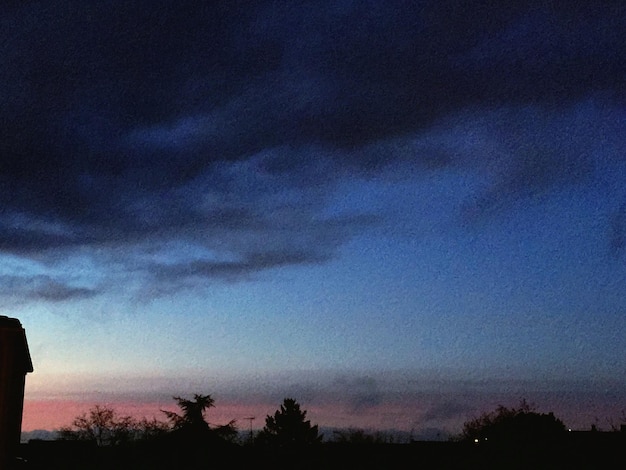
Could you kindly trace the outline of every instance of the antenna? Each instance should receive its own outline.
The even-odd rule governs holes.
[[[253,436],[252,429],[252,422],[255,418],[256,417],[252,416],[250,417],[242,418],[249,421],[249,429],[250,439],[251,441]]]

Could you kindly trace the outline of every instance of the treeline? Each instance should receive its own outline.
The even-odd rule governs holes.
[[[167,436],[179,436],[186,439],[192,439],[199,437],[210,439],[216,443],[246,445],[262,445],[283,447],[311,445],[321,442],[323,437],[317,425],[312,425],[306,418],[306,411],[302,410],[300,404],[294,399],[286,398],[273,416],[266,416],[264,429],[257,433],[241,434],[238,429],[234,420],[222,425],[212,426],[206,421],[205,411],[214,406],[214,399],[209,395],[195,394],[192,399],[173,397],[180,409],[179,413],[161,409],[167,420],[165,421],[144,418],[139,420],[132,417],[119,415],[112,407],[96,405],[87,412],[75,418],[71,425],[63,427],[57,433],[57,440],[91,442],[99,447],[108,446],[122,446],[137,442],[148,441]]]
[[[205,417],[206,411],[215,405],[211,395],[196,394],[190,399],[174,396],[179,412],[162,410],[165,420],[141,419],[120,415],[112,408],[98,405],[74,419],[71,424],[60,429],[56,441],[31,441],[23,447],[22,467],[36,469],[186,469],[206,468],[228,462],[228,468],[248,468],[253,465],[269,466],[276,469],[289,468],[379,468],[383,469],[404,468],[408,465],[438,468],[593,468],[620,457],[626,442],[626,432],[573,434],[553,413],[539,413],[524,400],[515,408],[500,407],[466,422],[460,435],[446,442],[415,442],[400,445],[379,432],[372,434],[356,429],[335,432],[332,436],[322,436],[318,426],[306,419],[306,412],[295,399],[286,398],[273,415],[266,416],[264,427],[259,431],[247,433],[238,429],[234,420],[220,425],[209,425]]]

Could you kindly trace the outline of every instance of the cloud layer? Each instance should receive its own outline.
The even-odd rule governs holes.
[[[483,2],[480,7],[449,1],[392,3],[372,2],[218,2],[61,2],[3,5],[0,35],[0,118],[4,124],[0,130],[0,253],[47,263],[60,261],[70,253],[122,264],[162,289],[191,285],[202,279],[243,279],[272,268],[325,262],[335,257],[346,240],[381,222],[381,215],[365,209],[333,213],[336,192],[344,183],[375,178],[404,179],[455,168],[484,181],[459,208],[466,220],[474,220],[512,201],[568,184],[579,184],[623,168],[626,149],[624,103],[626,9],[621,2],[597,2],[572,7],[571,2]],[[55,274],[6,272],[9,280],[30,298],[61,300],[95,295],[98,291],[88,281],[70,283],[60,271]],[[617,193],[611,244],[619,248],[624,233],[619,222],[625,194]]]

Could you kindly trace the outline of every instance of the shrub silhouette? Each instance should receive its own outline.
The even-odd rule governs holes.
[[[476,442],[488,442],[496,444],[517,445],[544,444],[553,442],[565,434],[566,428],[563,422],[551,413],[539,413],[523,399],[518,408],[507,408],[501,405],[493,412],[484,414],[464,424],[463,435],[465,439]]]

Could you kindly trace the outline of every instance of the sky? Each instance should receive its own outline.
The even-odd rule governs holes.
[[[419,435],[459,432],[463,422],[481,412],[526,398],[543,411],[554,411],[569,427],[608,426],[626,407],[626,42],[626,7],[622,1],[301,1],[60,1],[2,2],[0,16],[0,314],[18,318],[25,328],[35,371],[27,376],[23,430],[56,429],[95,403],[110,403],[134,413],[153,413],[173,404],[172,396],[210,393],[216,402],[208,421],[236,419],[244,430],[254,415],[256,427],[289,396],[299,401],[311,420],[319,425],[411,430]]]

